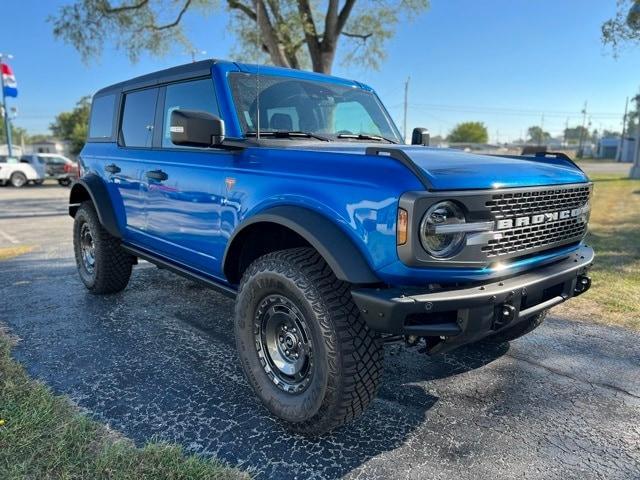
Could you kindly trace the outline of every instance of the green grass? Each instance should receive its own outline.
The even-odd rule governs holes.
[[[186,456],[179,446],[160,443],[149,444],[143,448],[137,448],[132,442],[83,415],[64,397],[56,396],[44,385],[28,377],[23,368],[10,358],[10,338],[0,330],[0,479],[143,479],[249,479],[247,474],[223,465],[217,461],[196,456]]]
[[[616,324],[640,330],[640,180],[632,180],[614,175],[593,175],[594,191],[589,231],[586,242],[594,248],[596,257],[592,271],[593,284],[591,290],[584,295],[554,309],[555,312],[602,323]]]

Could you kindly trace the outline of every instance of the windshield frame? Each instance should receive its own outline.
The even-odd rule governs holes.
[[[260,74],[255,83],[259,86],[259,81],[264,78],[313,84],[319,86],[325,85],[330,88],[338,85],[344,88],[350,88],[370,96],[390,131],[377,133],[371,132],[354,132],[354,136],[360,134],[367,135],[380,138],[378,139],[339,138],[339,132],[326,132],[319,129],[302,130],[310,135],[306,137],[296,135],[295,140],[303,140],[320,141],[314,137],[321,136],[332,142],[341,142],[345,143],[362,142],[373,143],[381,140],[404,145],[404,139],[388,111],[374,90],[356,82],[344,82],[337,83],[330,77],[326,79],[309,79],[292,75],[281,75],[270,73],[268,74]],[[236,88],[233,77],[256,77],[258,73],[233,71],[227,73],[227,79],[231,102],[238,126],[243,138],[256,137],[256,129],[252,129],[244,117],[245,113],[242,108],[241,102],[236,95]],[[260,118],[260,133],[268,133],[264,136],[270,140],[289,138],[285,135],[272,135],[276,130],[263,127],[263,122]],[[303,133],[299,130],[292,129],[296,133]],[[260,89],[262,94],[267,89]]]

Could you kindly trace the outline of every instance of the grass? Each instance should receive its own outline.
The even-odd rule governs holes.
[[[585,242],[594,248],[596,255],[593,269],[591,270],[593,282],[591,290],[583,296],[574,299],[554,309],[554,313],[606,324],[615,324],[635,329],[640,329],[640,180],[632,180],[613,175],[593,175],[594,191],[589,233]]]
[[[28,253],[33,250],[33,246],[21,245],[16,246],[8,247],[0,247],[0,260],[7,260],[14,257],[24,254]]]
[[[249,479],[247,474],[223,465],[215,460],[185,455],[179,446],[161,443],[151,443],[139,449],[129,440],[83,415],[64,397],[56,396],[44,385],[30,378],[19,364],[12,360],[10,355],[11,339],[0,330],[0,478],[4,480],[32,478],[37,479],[186,479],[209,479],[224,480]]]

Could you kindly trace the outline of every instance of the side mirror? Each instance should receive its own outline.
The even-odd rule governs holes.
[[[430,146],[430,134],[427,128],[414,128],[412,133],[412,137],[411,144],[413,145],[417,145]]]
[[[210,147],[221,144],[224,141],[225,131],[224,121],[218,117],[202,111],[180,110],[174,110],[171,112],[170,125],[170,130],[171,140],[173,144],[182,146],[201,147]]]

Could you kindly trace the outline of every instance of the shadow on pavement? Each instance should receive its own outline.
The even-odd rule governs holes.
[[[0,290],[6,301],[0,318],[22,339],[14,353],[31,374],[44,381],[58,393],[67,394],[96,418],[109,424],[140,443],[155,439],[177,442],[191,451],[209,455],[254,471],[262,478],[336,478],[347,474],[369,460],[402,446],[413,431],[424,422],[439,398],[424,387],[423,382],[459,375],[484,366],[506,353],[508,345],[487,345],[480,349],[464,348],[440,357],[430,358],[396,344],[386,347],[385,378],[377,399],[360,420],[319,439],[312,439],[290,434],[262,408],[247,384],[236,360],[232,323],[233,302],[211,291],[145,264],[135,270],[129,287],[123,292],[109,296],[92,296],[85,291],[75,273],[75,267],[68,259],[49,262],[28,256],[2,263]]]

